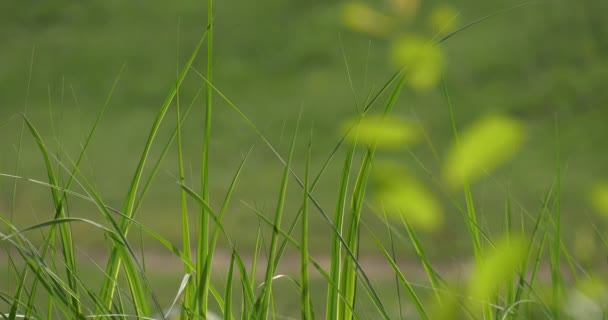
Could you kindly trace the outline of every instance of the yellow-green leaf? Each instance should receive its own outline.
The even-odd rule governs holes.
[[[466,183],[472,183],[479,178],[485,173],[494,169],[514,156],[520,148],[524,140],[524,128],[519,122],[513,119],[501,116],[489,116],[477,122],[463,133],[460,143],[454,143],[448,152],[444,170],[445,179],[452,188],[460,187]]]
[[[434,33],[442,35],[451,33],[457,29],[459,23],[458,18],[459,13],[455,9],[450,6],[446,5],[442,5],[433,9],[430,16],[430,24],[432,29]]]
[[[362,2],[351,2],[346,4],[343,11],[343,20],[346,26],[355,31],[370,34],[377,36],[383,36],[390,32],[393,28],[394,22],[391,18],[381,13],[374,10],[364,3]]]
[[[429,307],[429,319],[436,320],[456,320],[466,318],[462,311],[463,311],[457,298],[460,294],[461,291],[456,287],[452,288],[448,285],[447,287],[437,291],[433,299],[428,303]]]
[[[608,218],[608,183],[600,183],[593,187],[591,194],[591,202],[594,207],[598,212]]]
[[[434,44],[430,38],[416,35],[405,35],[395,41],[392,51],[393,62],[399,67],[404,67],[406,72],[407,82],[413,89],[420,91],[426,91],[434,87],[440,81],[444,62],[442,50],[439,46]]]
[[[372,116],[367,117],[347,123],[344,129],[347,133],[347,141],[351,143],[367,146],[371,146],[375,145],[379,148],[384,148],[391,149],[411,145],[418,141],[419,135],[419,129],[413,122],[400,118],[394,117]]]
[[[486,301],[497,293],[501,286],[505,284],[509,284],[515,274],[524,262],[527,255],[527,243],[524,237],[513,237],[503,239],[495,243],[493,250],[479,263],[471,277],[469,284],[469,295],[478,302]]]
[[[443,219],[441,207],[438,200],[435,197],[424,185],[412,177],[407,175],[405,171],[397,166],[388,164],[375,166],[372,175],[372,181],[376,187],[375,198],[377,203],[389,213],[389,217],[399,220],[403,218],[414,227],[429,231],[437,229],[441,224]]]

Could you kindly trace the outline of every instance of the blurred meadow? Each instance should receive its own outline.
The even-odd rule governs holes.
[[[5,2],[1,4],[0,82],[2,89],[0,116],[0,172],[15,174],[22,122],[21,113],[27,113],[58,158],[74,160],[123,63],[126,67],[82,167],[107,203],[120,207],[158,108],[174,82],[179,64],[183,64],[205,27],[206,5],[199,1],[177,1],[170,4],[105,1],[40,3],[35,1]],[[523,121],[529,133],[524,149],[515,160],[474,187],[479,207],[489,227],[500,218],[507,191],[525,210],[535,210],[554,179],[556,144],[555,126],[558,122],[560,149],[564,166],[563,187],[565,218],[574,224],[586,221],[590,213],[584,204],[590,187],[608,170],[604,149],[607,91],[603,89],[608,77],[608,25],[601,14],[608,6],[600,1],[584,0],[575,6],[566,1],[536,2],[499,14],[461,33],[444,43],[447,61],[445,75],[458,124],[464,127],[480,116],[495,112],[510,114]],[[221,1],[216,4],[214,83],[283,152],[301,109],[301,135],[313,130],[313,172],[317,172],[339,139],[341,124],[355,116],[357,108],[395,72],[387,59],[388,41],[351,32],[342,25],[340,1],[308,2],[267,0],[263,2]],[[243,155],[255,144],[253,155],[245,166],[226,225],[227,229],[236,230],[235,241],[246,247],[250,234],[241,229],[245,225],[257,229],[258,219],[241,201],[266,209],[272,209],[282,165],[236,115],[218,97],[215,111],[210,161],[211,200],[220,201]],[[180,237],[176,157],[168,156],[138,216],[144,224],[177,241]],[[422,93],[405,89],[394,112],[414,118],[421,124],[441,157],[452,136],[441,87]],[[0,179],[1,212],[12,212],[19,226],[49,217],[49,191],[19,180],[13,200],[13,179]],[[199,187],[204,101],[201,94],[183,125],[187,185]],[[462,0],[448,3],[459,11],[458,19],[464,24],[512,6],[512,1],[479,2]],[[18,175],[45,181],[45,170],[33,138],[23,136]],[[334,161],[315,194],[325,207],[332,207],[340,161]],[[191,73],[180,92],[183,105],[188,105],[204,81]],[[452,250],[460,228],[444,228],[437,236],[439,253]],[[441,172],[437,161],[426,145],[411,149],[433,175]],[[440,2],[423,1],[422,14],[403,29],[431,33],[424,13]],[[174,127],[174,118],[161,127],[161,141],[152,150],[157,157]],[[314,240],[325,238],[329,231],[318,215],[312,215]],[[405,151],[396,157],[413,171],[425,173]],[[82,237],[81,246],[97,246],[99,239]],[[297,170],[303,167],[303,142],[295,161]],[[72,203],[86,217],[88,204]],[[198,60],[194,68],[204,70],[204,59]],[[457,213],[447,213],[447,219],[459,220]],[[322,239],[311,248],[324,248]],[[350,90],[349,73],[354,91]]]
[[[566,246],[596,262],[605,262],[605,248],[593,249],[600,240],[592,234],[606,223],[597,217],[589,201],[593,186],[608,179],[608,131],[605,126],[608,115],[608,23],[605,18],[608,2],[595,0],[514,2],[510,0],[485,1],[469,0],[445,1],[424,0],[415,16],[397,26],[399,33],[433,35],[432,9],[448,4],[456,14],[459,27],[496,13],[443,42],[443,80],[426,91],[405,86],[392,114],[408,119],[423,132],[423,142],[391,152],[378,151],[376,158],[400,164],[435,193],[443,210],[443,224],[432,232],[420,232],[429,257],[442,268],[463,264],[473,255],[466,223],[454,203],[465,207],[465,197],[443,186],[443,168],[453,137],[443,84],[447,87],[456,125],[463,130],[488,115],[500,114],[517,120],[526,134],[520,151],[509,161],[471,185],[480,227],[489,235],[502,234],[507,198],[515,218],[513,224],[528,231],[547,194],[556,188],[556,167],[559,158],[562,235]],[[61,185],[65,184],[88,135],[118,76],[118,83],[80,169],[109,207],[121,208],[157,112],[207,25],[207,2],[190,0],[171,1],[63,0],[51,1],[0,1],[0,174],[0,214],[20,229],[53,218],[55,211],[49,188],[10,175],[48,182],[47,170],[35,140],[24,125],[23,114],[35,125],[50,152]],[[396,71],[390,55],[399,36],[357,33],[344,24],[345,1],[226,0],[214,3],[213,86],[239,108],[286,160],[295,127],[298,135],[292,166],[295,173],[304,176],[308,137],[312,135],[311,176],[315,177],[340,140],[345,127]],[[242,159],[250,150],[222,225],[244,256],[255,247],[259,227],[268,228],[255,211],[270,218],[274,214],[284,166],[255,131],[215,92],[209,161],[210,206],[219,208]],[[182,237],[182,228],[177,150],[173,142],[135,218],[179,247]],[[183,111],[193,105],[182,125],[185,184],[198,192],[201,188],[201,161],[205,126],[205,81],[197,73],[206,74],[205,46],[177,94]],[[312,193],[322,209],[333,213],[346,149],[340,148]],[[78,254],[96,259],[107,253],[108,240],[91,226],[75,223],[72,230]],[[332,230],[316,209],[310,208],[309,248],[312,255],[327,261]],[[150,173],[176,127],[176,112],[172,106],[160,128],[144,171]],[[288,185],[283,222],[289,225],[301,206],[301,189],[293,179]],[[135,226],[129,236],[136,248],[162,256],[167,250]],[[73,197],[68,203],[71,215],[99,221],[99,212],[92,203]],[[361,219],[383,241],[388,240],[383,219],[365,207]],[[415,250],[405,236],[395,243],[400,262],[406,263]],[[359,250],[362,257],[382,257],[364,230]],[[370,1],[366,3],[380,12],[391,13],[390,1]],[[197,203],[189,200],[190,217],[195,220],[200,210]],[[38,230],[28,232],[30,239],[42,239],[44,233]],[[230,255],[226,241],[220,240],[219,251]],[[170,270],[181,271],[178,259]],[[381,95],[379,104],[388,101],[389,95]],[[169,263],[167,259],[157,266],[160,271]],[[197,234],[197,223],[191,223],[192,233]],[[297,249],[286,256],[298,258]],[[83,193],[76,183],[71,190]],[[0,261],[6,261],[6,253],[0,253]]]

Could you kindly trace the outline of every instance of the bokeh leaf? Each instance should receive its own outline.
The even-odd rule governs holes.
[[[433,9],[430,16],[429,21],[433,32],[439,35],[445,35],[457,30],[459,23],[458,17],[459,13],[452,7],[447,5],[442,5]]]
[[[527,242],[523,236],[513,236],[497,241],[491,253],[486,256],[477,266],[471,277],[469,284],[469,295],[475,300],[480,301],[486,301],[491,297],[497,293],[501,286],[510,282],[514,274],[522,265],[527,255]]]
[[[441,78],[443,66],[443,54],[441,48],[433,43],[431,39],[427,37],[416,35],[405,35],[394,41],[392,52],[393,63],[399,67],[405,67],[407,82],[412,88],[418,91],[427,91],[435,86]]]
[[[606,217],[608,217],[608,183],[604,182],[596,185],[592,188],[590,196],[591,203],[596,210],[601,214]]]
[[[476,123],[463,133],[460,143],[455,143],[448,152],[444,170],[445,179],[451,187],[456,188],[468,183],[472,183],[486,172],[491,171],[514,156],[520,148],[524,140],[524,128],[519,122],[513,119],[502,116],[489,116]]]
[[[411,121],[396,117],[386,117],[378,115],[371,115],[364,118],[346,123],[344,129],[347,133],[346,139],[349,143],[367,146],[375,145],[379,148],[393,149],[411,145],[417,142],[419,137],[419,127]]]
[[[394,28],[394,20],[390,17],[379,12],[371,8],[366,4],[362,2],[350,2],[345,5],[343,12],[343,21],[346,26],[351,29],[358,32],[365,33],[377,36],[383,36],[389,33]]]
[[[390,217],[396,220],[403,218],[414,227],[420,228],[426,231],[433,231],[440,227],[443,221],[442,210],[439,202],[431,191],[413,177],[408,175],[403,167],[395,164],[387,163],[375,165],[372,174],[372,183],[376,186],[375,199],[378,204],[386,210]]]
[[[453,320],[464,319],[465,316],[461,307],[462,302],[459,299],[461,289],[455,286],[451,288],[450,284],[446,284],[446,288],[437,291],[433,297],[429,302],[430,308],[429,306],[430,314],[429,319],[438,320]]]

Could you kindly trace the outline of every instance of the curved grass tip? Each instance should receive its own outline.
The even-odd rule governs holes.
[[[608,218],[608,182],[603,182],[595,185],[592,189],[590,195],[590,200],[595,210],[603,216]]]
[[[459,12],[452,7],[448,5],[442,5],[433,9],[430,15],[429,20],[430,25],[433,32],[438,35],[445,35],[456,31],[459,25]]]
[[[402,219],[413,227],[428,231],[435,231],[440,227],[443,221],[442,209],[438,201],[432,192],[427,189],[424,185],[413,177],[409,176],[403,167],[396,164],[388,163],[375,165],[371,176],[372,182],[376,189],[374,194],[376,203],[387,212],[389,218],[396,220]]]
[[[395,65],[400,68],[405,68],[405,72],[408,85],[416,91],[427,91],[435,87],[441,78],[444,64],[443,53],[441,47],[434,44],[431,38],[418,35],[404,35],[394,41],[392,51],[392,60]]]
[[[394,149],[415,144],[419,139],[419,127],[414,123],[405,119],[396,117],[388,117],[377,115],[371,115],[366,117],[352,121],[347,122],[344,127],[346,134],[346,139],[348,143],[370,147],[374,146],[384,149]]]
[[[496,242],[495,246],[489,254],[479,263],[471,276],[469,283],[469,294],[475,304],[475,308],[481,307],[480,303],[487,303],[490,298],[495,296],[503,285],[509,284],[515,273],[519,271],[527,256],[527,239],[523,236],[510,236],[502,239]]]
[[[518,152],[524,141],[525,135],[523,125],[519,122],[513,119],[507,117],[493,115],[480,120],[465,131],[462,135],[460,143],[456,142],[449,149],[444,167],[444,176],[448,184],[455,189],[463,186],[468,183],[473,183],[485,173],[489,172],[510,159]]]
[[[343,9],[343,23],[349,28],[354,31],[368,34],[376,36],[384,36],[390,33],[395,24],[392,18],[371,8],[365,3],[357,1],[358,2],[350,2],[345,5]]]

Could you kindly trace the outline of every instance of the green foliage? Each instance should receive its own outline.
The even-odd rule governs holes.
[[[443,68],[443,54],[440,48],[432,43],[431,39],[416,35],[407,35],[401,37],[395,41],[393,51],[393,61],[395,65],[405,68],[407,75],[409,85],[413,88],[420,91],[426,91],[434,87],[440,80]]]
[[[477,267],[471,276],[468,292],[474,303],[487,301],[497,294],[499,289],[513,281],[514,275],[519,272],[526,256],[527,241],[523,238],[519,237],[511,237],[504,239],[499,239],[495,244],[491,251]]]
[[[416,143],[420,139],[420,134],[417,126],[413,123],[404,119],[400,119],[395,117],[386,117],[370,115],[363,118],[346,124],[345,127],[346,138],[349,143],[360,145],[368,147],[374,146],[383,149],[399,149]]]
[[[506,117],[498,116],[488,116],[474,124],[463,133],[461,139],[453,144],[446,157],[444,172],[447,183],[454,188],[457,188],[467,184],[473,183],[484,175],[485,173],[490,172],[500,165],[514,156],[520,148],[524,140],[525,133],[522,125],[517,121]]]
[[[594,186],[590,194],[591,203],[598,212],[604,216],[608,216],[608,184],[602,183]]]
[[[446,35],[451,33],[457,30],[458,26],[458,13],[451,6],[443,5],[438,7],[434,8],[430,16],[429,21],[431,28],[435,34],[440,35]]]
[[[353,85],[357,114],[342,128],[340,140],[327,142],[332,149],[316,173],[312,137],[308,142],[302,169],[296,137],[308,118],[301,112],[287,150],[264,132],[240,105],[227,97],[216,80],[222,55],[216,55],[216,7],[212,0],[207,2],[208,26],[179,72],[148,130],[131,178],[121,182],[127,185],[121,209],[113,208],[82,166],[118,81],[113,86],[74,162],[57,136],[57,153],[26,111],[21,132],[32,137],[47,181],[1,172],[0,179],[14,179],[13,204],[22,186],[17,181],[37,186],[51,193],[50,217],[23,227],[14,221],[24,210],[14,205],[9,215],[0,206],[0,244],[6,255],[0,255],[2,279],[0,289],[0,317],[11,319],[161,318],[212,319],[216,311],[226,319],[276,319],[298,315],[309,320],[324,311],[327,319],[392,319],[398,316],[425,319],[526,319],[539,317],[585,319],[606,317],[608,290],[602,278],[593,274],[593,251],[596,237],[607,247],[601,223],[582,228],[574,242],[567,242],[562,227],[562,188],[561,137],[556,129],[555,182],[546,193],[538,211],[524,209],[508,189],[504,194],[505,236],[495,237],[490,213],[474,203],[485,199],[470,187],[485,175],[501,180],[493,171],[515,157],[529,136],[522,121],[510,116],[484,116],[461,134],[456,125],[457,108],[452,105],[446,80],[443,88],[448,107],[453,143],[442,160],[419,117],[405,118],[397,114],[398,98],[412,94],[403,87],[429,93],[444,77],[448,52],[437,44],[468,27],[458,29],[457,13],[448,7],[437,7],[430,13],[431,30],[442,39],[401,32],[398,28],[413,21],[422,8],[418,0],[389,0],[387,14],[359,2],[345,5],[343,20],[352,29],[391,40],[393,64],[400,68],[360,105]],[[225,189],[213,189],[214,144],[223,142],[215,124],[225,106],[240,123],[237,131],[248,132],[277,161],[279,174],[267,174],[253,162],[257,147],[239,158]],[[178,221],[181,245],[142,222],[150,199],[151,185],[166,183],[157,176],[164,162],[179,172],[169,188],[182,211],[166,212],[160,224]],[[197,189],[187,177],[186,129],[189,112],[196,107],[197,94],[187,95],[191,79],[205,92],[205,107],[198,110],[204,121],[196,120],[199,160]],[[259,203],[251,205],[238,193],[249,165],[256,169],[254,189],[266,189],[268,180],[278,180],[273,209]],[[101,257],[90,255],[106,264],[105,268],[83,263],[73,232],[80,223],[89,227],[87,236],[99,234],[106,250]],[[464,224],[472,240],[470,251],[446,254],[441,261],[429,253],[429,248],[458,239],[453,231]],[[181,282],[175,293],[155,284],[154,269],[168,268],[171,259],[177,261]],[[608,215],[608,187],[601,182],[590,190],[590,203],[601,215]],[[446,269],[446,260],[460,258],[472,268],[457,270],[468,274],[465,280]],[[233,214],[239,199],[247,205],[258,224]],[[424,141],[436,157],[436,165],[420,158],[419,142]],[[163,250],[159,265],[148,259],[151,241]],[[206,43],[205,74],[198,71],[197,62]],[[335,173],[329,168],[335,155],[345,156]],[[375,247],[373,263],[366,262],[367,241]],[[418,175],[409,159],[402,158],[405,150],[426,175]],[[182,111],[181,97],[191,97],[190,107]],[[326,211],[326,198],[335,205],[332,218]],[[329,242],[318,241],[312,231],[325,233]],[[397,295],[385,288],[386,282],[395,281]],[[22,144],[17,147],[17,168],[21,167]],[[226,226],[235,219],[239,227],[236,232]],[[400,246],[406,246],[411,254],[403,257]],[[464,206],[454,195],[462,190]],[[160,138],[164,138],[158,154],[154,153]],[[175,107],[175,123],[167,119]],[[376,229],[373,224],[381,223],[387,232]],[[572,280],[561,273],[569,267]],[[190,201],[199,207],[193,216]],[[166,160],[175,151],[174,163]],[[550,281],[541,277],[550,270]],[[452,213],[461,213],[462,222]],[[385,156],[396,160],[377,160]],[[31,14],[40,15],[40,7]]]
[[[421,183],[406,173],[401,166],[393,163],[377,163],[372,174],[372,179],[376,180],[375,197],[378,206],[389,212],[389,217],[399,221],[403,218],[415,227],[419,227],[426,230],[436,230],[441,226],[443,219],[441,206],[435,196]]]

